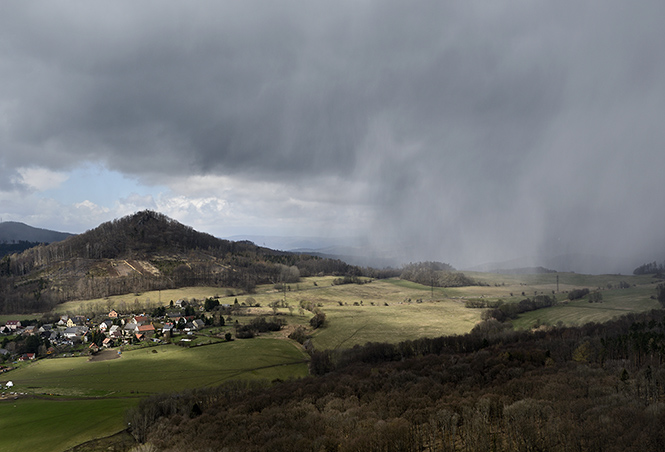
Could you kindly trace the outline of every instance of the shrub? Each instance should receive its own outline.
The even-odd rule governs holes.
[[[309,336],[306,331],[302,326],[298,326],[288,337],[293,340],[294,340],[299,343],[302,344],[309,338]]]
[[[315,329],[319,328],[323,326],[326,318],[325,314],[321,311],[317,311],[314,316],[310,320],[310,325]]]
[[[570,291],[568,295],[568,299],[572,301],[573,300],[580,299],[589,294],[589,289],[587,288],[583,288],[585,289],[575,289]]]

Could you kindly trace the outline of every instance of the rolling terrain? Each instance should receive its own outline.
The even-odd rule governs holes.
[[[220,241],[153,212],[141,212],[56,244],[39,247],[4,259],[4,294],[32,297],[32,302],[0,318],[0,324],[19,319],[38,326],[64,318],[83,319],[90,329],[87,341],[99,340],[98,327],[115,310],[126,321],[140,313],[156,329],[171,321],[165,314],[186,315],[178,306],[188,306],[190,317],[208,321],[206,327],[191,333],[183,331],[158,342],[128,338],[97,354],[88,348],[89,342],[54,347],[53,355],[42,351],[36,361],[4,362],[12,368],[0,381],[15,383],[0,402],[0,450],[99,451],[101,437],[104,450],[128,451],[140,441],[159,450],[202,450],[223,444],[233,450],[293,450],[294,444],[304,450],[616,450],[662,450],[665,419],[660,408],[665,398],[665,347],[661,306],[655,296],[663,278],[657,275],[587,275],[576,273],[456,273],[448,264],[426,263],[411,266],[402,274],[423,284],[397,277],[371,278],[372,273],[337,261],[269,250],[247,242]],[[256,332],[244,340],[239,333],[266,319],[277,323],[277,330]],[[610,430],[593,413],[607,411],[618,420]],[[67,285],[74,285],[57,303],[42,301]],[[8,334],[1,340],[26,346],[26,336]],[[490,315],[498,309],[511,315],[500,321]],[[641,431],[623,418],[640,419]],[[63,418],[77,428],[62,430]],[[587,295],[573,299],[570,294],[584,290]],[[311,323],[317,315],[325,316],[322,324]],[[6,313],[14,305],[4,302]]]

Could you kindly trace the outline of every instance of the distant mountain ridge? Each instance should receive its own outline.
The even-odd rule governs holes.
[[[559,272],[570,272],[586,274],[630,274],[633,268],[630,262],[613,259],[609,257],[577,253],[554,256],[526,257],[500,262],[488,263],[468,268],[466,270],[472,271],[504,273],[508,271],[519,271],[523,272],[529,268],[533,269],[536,273],[536,269],[553,270]]]
[[[71,234],[33,227],[23,223],[22,222],[0,222],[0,258],[6,255],[22,252],[40,244],[57,242],[64,240],[73,235]]]
[[[73,235],[73,234],[45,229],[33,227],[21,222],[8,221],[0,223],[0,243],[10,243],[22,241],[44,243],[49,243],[61,241]]]

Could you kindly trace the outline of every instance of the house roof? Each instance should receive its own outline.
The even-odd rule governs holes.
[[[148,332],[156,330],[152,324],[147,324],[149,325],[143,325],[139,326],[138,331],[141,332]]]

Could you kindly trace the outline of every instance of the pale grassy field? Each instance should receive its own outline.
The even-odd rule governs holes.
[[[260,304],[259,308],[253,307],[242,312],[252,315],[278,313],[291,325],[307,325],[312,313],[301,308],[303,304],[311,304],[323,310],[327,317],[326,327],[314,332],[312,340],[317,348],[349,347],[368,342],[396,342],[426,336],[431,337],[469,332],[481,319],[482,310],[464,308],[464,302],[469,299],[500,300],[513,303],[536,294],[556,295],[559,300],[565,299],[567,291],[578,288],[601,289],[605,299],[605,303],[592,305],[584,301],[524,314],[513,323],[518,328],[528,328],[538,323],[575,325],[590,321],[605,321],[627,312],[638,312],[659,307],[657,303],[649,298],[655,291],[656,280],[648,276],[610,275],[583,275],[572,273],[551,273],[532,275],[508,275],[466,272],[483,285],[458,288],[433,288],[398,279],[376,280],[368,284],[331,285],[334,277],[303,278],[301,282],[288,285],[286,291],[276,291],[272,285],[258,286],[255,294],[243,294],[224,288],[198,287],[150,292],[63,304],[59,308],[60,312],[87,312],[94,308],[131,310],[135,307],[145,310],[158,305],[168,305],[171,299],[202,299],[218,295],[221,304],[233,304],[236,299],[242,304]],[[616,289],[621,281],[630,283],[631,289]],[[282,307],[272,309],[268,305],[278,301]],[[236,320],[245,323],[250,317],[237,316]]]

